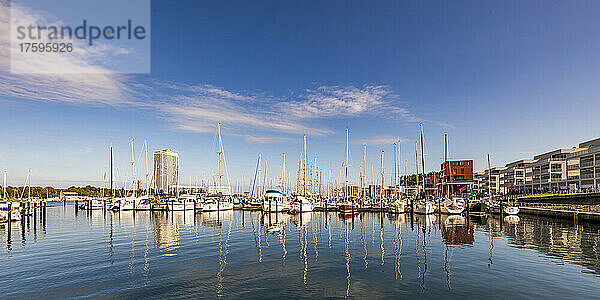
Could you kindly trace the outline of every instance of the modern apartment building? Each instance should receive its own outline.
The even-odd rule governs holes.
[[[574,152],[568,155],[567,160],[567,185],[570,190],[600,190],[600,138],[585,142],[579,144],[580,151]]]
[[[168,193],[172,192],[172,187],[178,186],[179,158],[178,154],[168,149],[154,151],[154,186],[156,191],[159,192]]]
[[[501,170],[502,176],[500,176],[501,180],[499,183],[500,188],[503,193],[524,193],[526,190],[526,183],[531,183],[533,179],[532,169],[533,170],[532,164],[537,161],[534,159],[523,159],[507,164],[505,170]]]
[[[527,194],[566,191],[600,191],[600,138],[578,144],[578,147],[558,149],[537,155],[530,159],[524,159],[512,162],[503,167],[496,167],[491,169],[491,184],[490,181],[489,170],[477,173],[474,177],[476,191],[487,192],[489,185],[493,193],[523,193]]]
[[[477,173],[474,181],[475,181],[476,190],[480,192],[486,193],[490,192],[493,194],[501,194],[506,193],[506,188],[504,185],[504,176],[507,175],[503,172],[509,168],[506,167],[495,167],[490,170],[489,169],[482,172]]]

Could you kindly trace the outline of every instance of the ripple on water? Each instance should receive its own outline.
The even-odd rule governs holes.
[[[504,220],[494,217],[471,219],[456,217],[394,216],[366,213],[344,220],[334,213],[264,216],[260,213],[235,211],[199,214],[178,212],[79,212],[76,217],[72,206],[48,207],[45,232],[40,224],[12,227],[10,244],[6,227],[0,227],[0,245],[4,251],[0,254],[0,288],[6,297],[23,298],[105,297],[166,298],[195,297],[272,298],[367,297],[371,298],[404,296],[453,297],[539,297],[544,294],[561,297],[597,295],[600,270],[600,228],[594,224],[581,224],[576,228],[567,221],[522,216]]]

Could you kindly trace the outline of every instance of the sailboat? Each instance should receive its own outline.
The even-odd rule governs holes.
[[[216,182],[211,186],[209,186],[209,194],[216,195],[209,198],[203,203],[202,211],[210,211],[233,210],[234,204],[230,201],[229,196],[231,196],[231,189],[224,152],[221,134],[221,123],[217,123],[217,135],[218,149],[217,153],[218,159],[218,173]],[[224,185],[223,176],[226,176],[227,185]],[[224,169],[225,174],[222,173]]]
[[[339,204],[339,209],[342,214],[351,214],[357,211],[357,207],[355,206],[352,197],[349,201],[348,192],[349,192],[348,187],[348,177],[349,149],[349,131],[346,127],[346,150],[345,167],[345,171],[344,194],[344,202]]]
[[[445,151],[444,156],[445,159],[444,164],[444,186],[445,194],[444,201],[440,205],[440,212],[446,214],[460,214],[464,211],[465,207],[465,200],[460,197],[453,197],[450,192],[450,186],[447,181],[448,179],[452,180],[451,174],[449,174],[448,169],[449,169],[447,145],[448,144],[447,137],[447,133],[444,136],[444,147]]]
[[[6,171],[4,171],[3,178],[3,203],[0,203],[0,222],[7,222],[10,216],[11,221],[17,221],[21,220],[21,216],[18,202],[11,202],[11,200],[7,198],[6,192],[7,188],[6,177]],[[29,180],[29,172],[28,175],[26,182]],[[9,201],[10,203],[10,210],[9,207]]]
[[[187,211],[187,210],[191,211],[195,209],[194,204],[196,200],[197,202],[197,196],[195,195],[182,195],[177,198],[173,199],[170,199],[168,206],[168,209],[174,211]]]
[[[414,205],[414,213],[421,214],[433,214],[435,211],[435,207],[431,199],[428,199],[426,194],[424,178],[425,173],[424,160],[424,145],[423,126],[421,122],[420,127],[420,131],[421,153],[421,159],[423,174],[423,178],[421,181],[423,185],[423,193],[421,199],[417,199]],[[417,169],[417,178],[419,175]]]
[[[388,212],[394,214],[399,214],[404,213],[406,209],[406,205],[407,201],[399,194],[400,184],[401,183],[397,182],[399,173],[399,154],[398,156],[399,150],[400,140],[398,140],[398,143],[394,143],[394,165],[393,184],[395,191],[394,196],[395,200],[388,205]]]
[[[308,212],[312,212],[313,210],[313,205],[306,197],[298,195],[292,205],[292,211],[295,212],[301,213]]]

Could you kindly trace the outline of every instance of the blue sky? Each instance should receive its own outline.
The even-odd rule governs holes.
[[[223,122],[223,137],[232,184],[240,180],[243,172],[246,183],[254,170],[258,151],[268,160],[269,175],[278,174],[282,152],[287,154],[289,172],[294,173],[301,149],[302,134],[308,134],[309,157],[316,157],[326,171],[331,163],[338,178],[344,155],[344,128],[350,127],[351,151],[351,172],[355,182],[362,164],[362,143],[368,143],[368,170],[372,164],[378,174],[380,151],[385,150],[386,175],[392,171],[392,139],[401,138],[403,160],[408,159],[408,170],[414,172],[414,147],[419,121],[425,125],[426,170],[438,169],[443,157],[443,133],[449,133],[450,158],[474,159],[476,171],[487,167],[486,154],[491,152],[493,165],[500,165],[555,148],[575,146],[579,142],[600,136],[600,100],[600,38],[599,1],[427,1],[152,1],[151,13],[151,74],[57,75],[17,75],[9,73],[3,59],[0,86],[0,170],[8,170],[10,184],[22,183],[28,168],[33,169],[33,183],[63,185],[102,182],[103,169],[107,167],[107,147],[113,144],[120,174],[128,174],[129,138],[135,139],[137,157],[146,138],[152,150],[168,147],[181,154],[182,182],[187,183],[190,176],[209,177],[215,166],[215,122]],[[143,171],[143,164],[138,162],[138,174]]]

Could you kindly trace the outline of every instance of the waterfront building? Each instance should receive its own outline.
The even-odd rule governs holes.
[[[600,190],[600,138],[599,138],[585,142],[579,144],[579,151],[571,153],[567,156],[567,185],[569,189],[573,191],[584,190],[592,190],[596,191]]]
[[[533,170],[532,164],[536,162],[536,159],[523,159],[507,164],[505,169],[501,171],[502,173],[500,185],[501,190],[506,193],[524,193],[526,190],[526,183],[531,183],[533,179],[532,169]]]
[[[506,174],[504,171],[508,168],[506,167],[495,167],[490,170],[488,168],[484,171],[476,173],[474,177],[473,184],[473,188],[475,192],[487,194],[489,191],[493,194],[501,194],[506,192],[506,187],[504,183],[505,182],[504,178]]]
[[[473,188],[474,184],[473,160],[454,160],[441,163],[441,171],[443,175],[442,182],[438,182],[437,186],[439,190],[443,188],[444,181],[449,187],[450,191],[450,195],[462,194]]]
[[[538,155],[534,156],[534,161],[529,166],[531,170],[526,174],[531,176],[531,181],[526,184],[526,190],[533,193],[540,192],[554,192],[567,189],[567,157],[569,154],[582,150],[579,148],[573,147],[575,148],[563,149],[559,149]]]
[[[478,173],[474,176],[475,190],[485,193],[490,185],[493,193],[502,194],[507,193],[530,194],[534,193],[590,191],[600,191],[600,138],[580,143],[577,147],[557,149],[534,156],[533,159],[524,159],[509,163],[502,167],[494,167],[491,171],[491,183],[489,183],[489,169]]]
[[[169,193],[171,192],[170,186],[178,186],[179,164],[179,158],[178,154],[168,149],[154,151],[154,184],[156,192]]]
[[[438,195],[438,186],[440,182],[440,174],[438,173],[428,173],[430,174],[425,174],[423,180],[424,188],[427,194],[432,195],[430,194]]]

